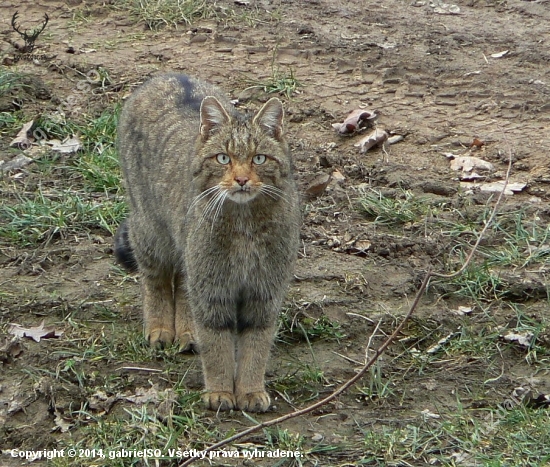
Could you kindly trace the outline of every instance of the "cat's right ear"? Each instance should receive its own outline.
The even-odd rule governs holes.
[[[200,109],[200,130],[201,138],[205,141],[221,126],[226,123],[229,122],[230,118],[226,111],[219,101],[214,96],[207,96],[202,101]]]

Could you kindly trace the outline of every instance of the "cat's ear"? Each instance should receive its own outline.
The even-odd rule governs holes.
[[[279,98],[273,97],[263,106],[254,118],[253,123],[260,125],[266,132],[278,140],[282,137],[283,131],[283,124],[284,112],[282,104]]]
[[[230,118],[223,106],[214,96],[207,96],[202,101],[200,109],[200,133],[203,140],[205,140],[221,126],[226,123],[229,122]]]

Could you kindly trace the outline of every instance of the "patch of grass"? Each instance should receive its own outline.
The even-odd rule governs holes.
[[[469,411],[461,408],[460,403],[456,412],[449,412],[444,415],[433,414],[422,421],[402,427],[385,427],[381,429],[365,432],[364,445],[366,454],[361,462],[370,465],[440,465],[444,466],[467,465],[521,466],[532,465],[546,465],[550,458],[547,447],[550,440],[550,413],[546,410],[533,410],[520,406],[508,412],[499,408],[482,411]]]
[[[23,82],[24,74],[16,72],[10,70],[6,67],[0,65],[0,97],[5,95],[14,89],[22,86],[26,86]]]
[[[390,398],[395,395],[393,389],[394,383],[390,379],[386,379],[378,360],[369,370],[368,385],[359,388],[359,393],[366,397],[369,401],[378,401]]]
[[[330,320],[325,314],[318,318],[313,318],[306,315],[302,312],[294,313],[289,309],[284,309],[280,316],[280,323],[277,337],[281,342],[294,341],[305,341],[309,342],[318,339],[322,339],[328,341],[338,341],[346,336],[345,335],[339,323]]]
[[[411,191],[406,190],[402,190],[394,197],[385,196],[380,192],[373,189],[363,190],[358,200],[361,211],[363,212],[377,224],[389,226],[398,226],[415,223],[423,219],[434,212],[434,208],[427,198],[415,196]]]
[[[189,24],[198,19],[211,17],[215,15],[215,2],[210,2],[206,0],[116,0],[115,6],[129,10],[132,15],[136,17],[139,21],[143,21],[150,30],[157,30],[165,26],[171,26],[176,27],[181,24]]]
[[[488,264],[502,266],[512,266],[522,268],[539,264],[550,263],[550,226],[539,219],[536,213],[530,217],[523,209],[515,212],[497,216],[491,231],[503,243],[497,247],[485,248],[480,249]]]
[[[54,138],[63,139],[73,135],[78,135],[82,141],[82,149],[74,156],[61,156],[56,153],[50,152],[35,161],[38,172],[34,174],[39,177],[38,187],[30,193],[21,194],[15,193],[10,201],[0,205],[0,236],[12,242],[25,246],[46,242],[57,236],[65,237],[71,233],[82,233],[87,234],[96,230],[113,233],[126,214],[126,205],[118,195],[121,189],[121,175],[115,149],[116,129],[119,107],[115,106],[95,118],[86,116],[83,123],[50,116],[44,116],[37,120],[37,132],[46,140]]]
[[[68,190],[63,193],[49,193],[40,190],[32,197],[18,197],[18,202],[12,205],[4,204],[0,207],[0,236],[12,242],[23,246],[27,246],[39,243],[48,243],[56,236],[66,237],[69,233],[89,233],[95,230],[105,231],[113,234],[116,227],[125,216],[126,208],[124,204],[119,201],[89,197],[84,193]]]
[[[453,295],[474,299],[480,306],[484,301],[499,300],[505,297],[507,293],[505,284],[497,271],[490,267],[486,261],[482,263],[473,263],[461,274],[451,279],[447,283],[446,287],[450,286]],[[441,281],[434,281],[435,285]]]
[[[176,28],[180,25],[189,25],[201,19],[207,19],[211,18],[224,24],[244,24],[253,27],[260,22],[270,22],[280,20],[281,14],[277,8],[269,11],[252,4],[239,7],[229,7],[225,5],[218,5],[216,1],[198,0],[115,0],[114,8],[126,10],[139,21],[144,22],[150,30],[156,31],[164,27],[172,27]]]
[[[19,131],[24,123],[24,117],[20,110],[15,112],[0,112],[0,136],[8,135],[13,137]]]
[[[272,72],[270,77],[264,81],[260,80],[248,80],[252,85],[245,89],[260,88],[266,93],[269,94],[277,93],[275,94],[283,95],[289,98],[298,90],[298,88],[303,86],[301,82],[296,77],[292,68],[289,67],[286,72],[281,72],[280,69],[272,64]]]
[[[512,291],[510,281],[514,281],[515,274],[528,267],[545,268],[550,262],[550,227],[540,219],[536,212],[528,214],[524,209],[498,214],[489,229],[472,262],[464,273],[447,281],[437,279],[431,282],[436,288],[440,288],[446,293],[470,298],[479,304],[488,301],[506,299],[522,293]],[[447,272],[451,272],[460,268],[465,261],[479,235],[483,225],[487,221],[488,211],[484,210],[474,224],[466,225],[460,220],[451,228],[448,220],[444,221],[445,230],[441,231],[442,235],[449,237],[452,243],[449,249]]]
[[[67,165],[62,168],[68,171],[73,178],[81,176],[84,180],[84,187],[91,191],[111,193],[115,194],[119,192],[121,187],[121,174],[115,148],[116,130],[120,106],[116,104],[114,108],[106,110],[96,118],[86,117],[84,123],[79,123],[61,118],[53,118],[53,116],[45,116],[38,120],[37,125],[43,137],[47,139],[56,138],[62,140],[73,135],[79,135],[83,146],[77,157],[70,158]],[[57,161],[58,156],[52,155],[53,159],[44,158],[38,161],[42,166],[48,166]]]
[[[203,449],[206,445],[218,440],[220,435],[217,429],[201,418],[197,410],[200,403],[200,394],[195,392],[179,391],[169,391],[164,397],[160,394],[159,401],[124,410],[123,414],[97,415],[90,412],[80,412],[81,437],[76,443],[70,439],[60,442],[60,447],[88,450],[95,450],[98,463],[92,465],[107,465],[117,467],[124,467],[142,465],[164,465],[163,460],[175,459],[176,455],[169,457],[170,450]],[[90,466],[90,459],[76,457],[75,459],[57,458],[50,464],[56,467],[81,466]],[[129,451],[150,449],[150,455],[147,460],[134,455],[120,456],[123,450]]]

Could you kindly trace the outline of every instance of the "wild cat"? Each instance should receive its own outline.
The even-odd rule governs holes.
[[[276,322],[297,255],[301,219],[292,158],[283,134],[283,106],[277,98],[270,99],[255,115],[239,113],[219,89],[203,81],[182,75],[171,74],[154,77],[135,91],[125,104],[118,125],[118,148],[130,211],[128,219],[120,226],[115,239],[115,255],[129,269],[140,270],[145,336],[152,345],[178,343],[182,350],[188,350],[197,342],[205,380],[205,405],[212,410],[231,410],[266,411],[271,403],[263,380],[276,328]]]

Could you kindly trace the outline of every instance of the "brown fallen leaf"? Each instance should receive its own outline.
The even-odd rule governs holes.
[[[63,333],[63,331],[58,331],[52,326],[44,326],[44,319],[39,326],[33,327],[24,327],[18,324],[11,324],[8,328],[8,333],[20,337],[25,337],[30,338],[39,343],[41,339],[52,338],[56,338],[60,337]]]
[[[382,144],[387,140],[389,136],[387,132],[381,129],[376,128],[357,143],[353,145],[356,147],[360,147],[360,153],[363,154],[367,152],[371,148],[377,145]]]
[[[32,140],[28,137],[28,133],[34,124],[34,120],[32,120],[24,124],[22,128],[14,139],[10,143],[10,147],[17,147],[23,150],[28,149],[32,144]]]
[[[366,128],[372,125],[373,122],[377,119],[378,115],[375,111],[368,111],[361,109],[356,109],[351,112],[346,118],[343,123],[336,123],[332,124],[333,128],[341,134],[351,134],[357,131],[362,128]]]
[[[323,173],[315,177],[308,185],[305,191],[308,195],[313,196],[317,196],[323,193],[329,184],[332,178],[331,174]]]
[[[362,256],[366,256],[368,251],[371,246],[371,242],[367,240],[355,240],[352,244],[346,245],[345,252],[346,252],[352,255]]]
[[[479,149],[480,148],[485,145],[485,142],[478,139],[479,138],[474,138],[472,143],[471,143],[470,147],[475,147]]]

